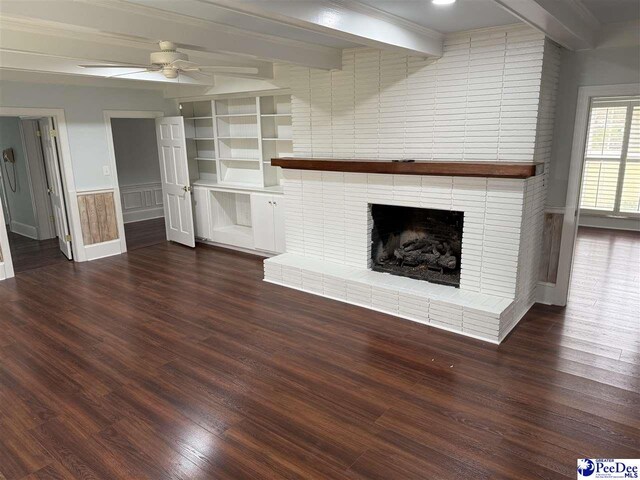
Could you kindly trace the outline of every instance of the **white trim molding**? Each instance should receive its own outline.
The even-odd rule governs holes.
[[[135,222],[164,217],[164,211],[162,199],[162,186],[160,182],[121,186],[120,189],[120,197],[123,213],[123,220],[125,224]]]
[[[4,216],[4,210],[0,202],[0,249],[2,253],[2,259],[0,262],[0,281],[14,276],[13,266],[6,227]]]
[[[117,255],[121,254],[120,247],[120,239],[108,241],[85,246],[85,249],[87,260],[91,261],[110,256]]]
[[[10,223],[11,231],[14,233],[31,239],[38,240],[38,231],[35,226],[22,223],[15,220],[11,220],[11,225]]]

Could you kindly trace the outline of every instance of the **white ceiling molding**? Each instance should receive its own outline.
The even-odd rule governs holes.
[[[333,69],[341,67],[341,53],[340,49],[316,45],[245,31],[232,27],[181,15],[171,14],[155,9],[114,0],[104,1],[99,0],[66,2],[3,0],[0,4],[0,13],[5,16],[38,20],[89,31],[102,32],[156,41],[167,40],[175,42],[181,48],[224,53],[303,65],[316,68]]]
[[[326,34],[363,45],[383,49],[391,49],[403,51],[409,54],[430,57],[438,57],[442,56],[443,35],[438,32],[356,1],[336,1],[284,2],[280,1],[262,2],[249,2],[234,0],[200,0],[201,2],[223,7],[235,12],[241,12]]]
[[[596,47],[600,23],[578,0],[494,0],[494,2],[501,6],[518,18],[541,31],[557,43],[571,50],[589,49]]]

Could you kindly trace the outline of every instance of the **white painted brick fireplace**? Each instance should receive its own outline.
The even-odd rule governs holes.
[[[368,49],[344,50],[342,71],[326,72],[295,67],[291,71],[294,156],[306,158],[344,158],[441,160],[451,162],[544,162],[544,173],[524,180],[515,179],[352,173],[284,169],[287,253],[265,261],[265,280],[497,343],[501,342],[534,302],[542,237],[542,226],[560,50],[540,33],[525,25],[458,33],[445,39],[444,56],[435,61]],[[370,270],[371,203],[459,211],[464,212],[460,289]]]
[[[265,280],[307,291],[498,343],[518,321],[516,317],[530,307],[532,297],[520,283],[535,273],[521,271],[534,265],[520,266],[521,249],[528,246],[523,234],[529,234],[532,195],[527,196],[527,188],[541,182],[535,178],[528,180],[350,173],[285,170],[285,193],[287,254],[265,260]],[[464,211],[460,289],[389,274],[371,271],[371,204],[377,204]],[[534,229],[538,236],[542,225],[535,225]],[[522,295],[528,297],[516,303],[516,297]]]

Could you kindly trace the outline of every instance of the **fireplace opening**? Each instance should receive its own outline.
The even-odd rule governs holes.
[[[373,221],[371,236],[371,270],[383,272],[460,288],[460,269],[464,212],[373,204],[371,210]]]

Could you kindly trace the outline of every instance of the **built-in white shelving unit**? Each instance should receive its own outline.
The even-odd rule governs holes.
[[[270,160],[275,157],[293,155],[290,95],[233,98],[188,102],[182,102],[181,107],[185,122],[191,176],[194,181],[198,179],[222,185],[246,185],[256,187],[267,187],[277,185],[281,182],[280,168],[270,166]]]
[[[271,159],[276,157],[293,156],[292,128],[291,115],[291,103],[289,95],[276,95],[278,96],[260,97],[259,99],[261,134],[261,153],[265,180],[276,184],[280,182],[281,176],[280,169],[276,167],[272,167],[270,163]]]
[[[184,118],[185,129],[185,133],[187,140],[187,153],[189,161],[190,178],[194,180],[202,178],[211,181],[217,181],[217,173],[215,149],[215,140],[213,106],[211,101],[199,101],[195,102],[186,102],[181,105],[181,111]]]
[[[270,162],[273,157],[293,155],[290,96],[286,95],[218,99],[180,103],[184,119],[191,180],[194,186],[194,204],[196,235],[201,240],[261,251],[274,252],[284,250],[284,233],[279,222],[274,221],[282,216],[282,211],[274,200],[281,192],[279,186],[281,179],[280,168],[271,166]]]

